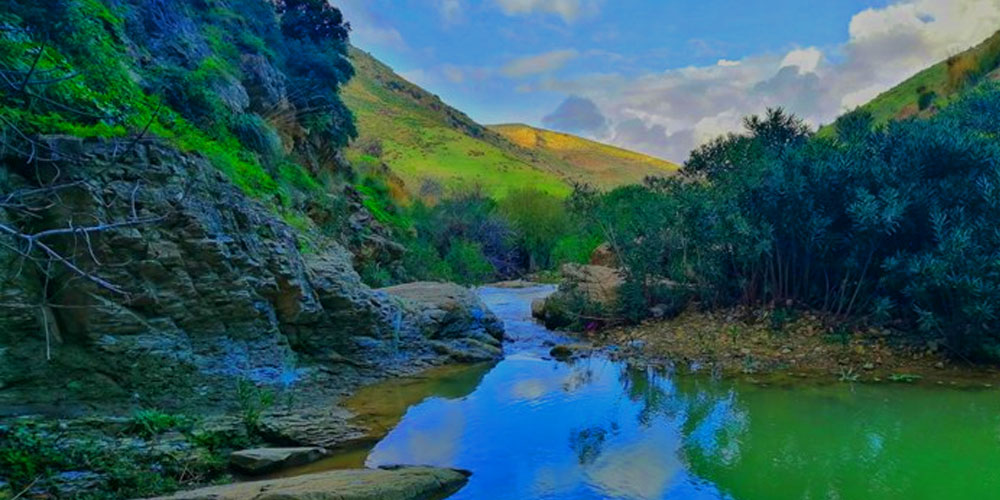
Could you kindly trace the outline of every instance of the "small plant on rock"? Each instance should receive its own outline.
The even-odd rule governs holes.
[[[275,393],[270,390],[259,387],[251,381],[247,379],[242,378],[237,381],[236,393],[240,414],[241,420],[246,430],[248,436],[254,436],[258,435],[261,429],[261,416],[272,407],[275,401]]]
[[[129,433],[135,434],[148,439],[164,433],[170,430],[177,429],[182,430],[190,427],[192,423],[190,419],[184,416],[165,413],[157,410],[146,409],[135,412],[127,429]]]

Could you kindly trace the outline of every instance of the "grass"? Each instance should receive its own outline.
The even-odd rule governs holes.
[[[580,180],[604,188],[612,188],[623,184],[638,183],[648,176],[662,176],[675,174],[679,168],[678,164],[572,135],[540,129],[521,124],[503,124],[489,127],[520,147],[562,160],[562,162],[551,162],[556,168],[566,165],[571,168],[558,172],[566,178]]]
[[[965,88],[982,78],[987,77],[995,70],[1000,59],[1000,31],[979,44],[921,71],[893,88],[881,94],[861,107],[873,114],[876,124],[884,124],[891,120],[914,116],[926,115],[946,106]],[[920,102],[923,95],[925,101],[923,107]]]
[[[449,191],[478,188],[499,199],[513,189],[528,186],[562,197],[570,194],[572,181],[582,181],[601,187],[610,187],[639,181],[649,173],[672,173],[676,166],[663,161],[567,135],[542,131],[551,145],[566,146],[551,150],[526,147],[508,138],[505,129],[498,130],[480,125],[464,114],[446,105],[437,97],[399,77],[389,68],[362,51],[352,48],[351,55],[357,74],[343,89],[342,96],[348,107],[354,112],[361,138],[379,139],[383,151],[380,159],[391,167],[393,173],[403,179],[410,194],[418,194],[424,180],[433,180]],[[353,149],[347,152],[350,159],[371,162],[372,158],[361,151]]]

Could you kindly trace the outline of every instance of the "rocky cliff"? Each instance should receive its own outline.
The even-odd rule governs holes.
[[[0,414],[42,410],[65,412],[84,408],[76,403],[144,404],[170,407],[187,402],[226,399],[238,377],[273,386],[317,381],[345,384],[451,360],[474,361],[499,357],[499,323],[470,291],[453,285],[423,284],[415,297],[365,287],[352,266],[352,254],[332,238],[313,237],[306,246],[301,233],[281,220],[269,206],[248,197],[198,154],[183,154],[158,140],[123,142],[53,136],[41,138],[53,159],[40,167],[7,157],[8,172],[22,187],[57,174],[68,187],[61,191],[59,201],[27,218],[8,222],[33,231],[125,220],[143,221],[86,235],[68,235],[52,240],[49,245],[110,286],[87,279],[57,262],[41,273],[11,248],[0,247],[0,259],[9,269],[22,265],[22,271],[5,273],[0,292]],[[434,295],[442,286],[448,293]]]

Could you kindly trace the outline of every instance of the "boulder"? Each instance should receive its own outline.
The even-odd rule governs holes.
[[[457,491],[467,483],[469,473],[460,470],[426,467],[401,467],[390,469],[364,469],[332,471],[280,479],[240,483],[205,488],[178,493],[162,499],[183,500],[419,500],[431,498],[443,498]]]
[[[501,344],[504,333],[503,324],[486,306],[472,290],[453,283],[427,282],[415,282],[384,288],[378,290],[398,302],[401,307],[415,315],[417,324],[436,352],[461,362],[493,360],[502,355]]]
[[[603,243],[595,248],[590,257],[589,264],[592,265],[616,268],[620,266],[616,255],[610,243]]]
[[[606,311],[614,310],[617,306],[620,288],[624,283],[624,278],[619,270],[605,266],[593,265],[565,264],[561,269],[562,280],[558,290],[544,299],[537,299],[531,303],[532,316],[540,320],[550,329],[557,329],[567,327],[578,321],[579,314],[587,309],[599,308]]]
[[[562,344],[552,347],[549,353],[552,358],[561,361],[569,360],[578,355],[592,351],[592,346],[585,344]]]
[[[325,449],[317,447],[301,447],[299,448],[261,448],[236,451],[230,455],[230,464],[242,472],[253,475],[263,474],[286,468],[303,465],[313,462],[325,457],[328,453]]]
[[[619,270],[606,266],[594,265],[564,264],[561,269],[564,286],[559,286],[562,292],[566,287],[570,287],[582,294],[588,301],[604,305],[613,305],[617,302],[619,290],[624,283],[624,278]]]

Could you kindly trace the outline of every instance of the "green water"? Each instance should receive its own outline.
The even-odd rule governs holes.
[[[548,359],[543,341],[557,336],[529,322],[527,311],[529,300],[546,289],[516,291],[484,289],[483,298],[504,319],[514,340],[508,347],[508,356],[495,366],[458,368],[424,379],[392,382],[360,393],[351,404],[379,416],[387,431],[374,447],[356,454],[369,466],[396,464],[424,464],[464,468],[474,472],[468,484],[453,499],[649,499],[672,498],[794,499],[1000,499],[1000,392],[993,389],[965,390],[931,385],[818,383],[766,384],[696,375],[677,376],[634,368],[599,357],[568,364]]]

